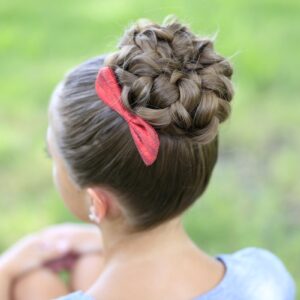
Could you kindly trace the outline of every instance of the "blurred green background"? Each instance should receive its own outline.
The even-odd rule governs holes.
[[[296,0],[254,0],[250,1],[226,0],[187,0],[159,1],[123,0],[97,1],[93,0],[9,1],[3,0],[0,5],[0,168],[0,210],[0,251],[4,249],[23,235],[53,223],[68,221],[76,221],[67,210],[55,190],[51,176],[51,162],[44,153],[48,101],[53,88],[67,70],[91,57],[114,50],[123,29],[142,16],[160,23],[167,14],[175,14],[179,20],[188,24],[194,32],[203,35],[210,35],[218,31],[215,49],[225,56],[230,56],[235,68],[234,81],[237,94],[232,103],[232,114],[230,119],[220,127],[220,155],[209,188],[200,200],[185,214],[184,219],[188,232],[201,247],[212,254],[235,251],[243,247],[252,246],[267,248],[280,257],[299,284],[300,280],[300,186],[299,176],[300,158],[300,140],[299,136],[300,120],[299,82],[300,24],[300,2]]]

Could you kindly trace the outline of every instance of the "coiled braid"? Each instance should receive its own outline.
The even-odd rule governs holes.
[[[201,38],[192,33],[186,26],[174,21],[160,25],[146,20],[142,20],[134,25],[125,32],[118,45],[118,50],[107,57],[104,64],[113,68],[122,87],[122,101],[129,110],[143,118],[155,127],[159,132],[178,137],[182,136],[190,138],[196,142],[206,144],[213,140],[217,134],[218,124],[224,121],[229,117],[231,110],[230,102],[233,97],[233,88],[230,80],[233,72],[229,61],[214,52],[213,41],[207,38]]]

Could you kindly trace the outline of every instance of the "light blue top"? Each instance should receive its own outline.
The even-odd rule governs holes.
[[[216,255],[217,259],[223,262],[226,267],[226,271],[223,278],[216,287],[206,293],[192,299],[193,300],[296,300],[296,288],[294,280],[280,259],[269,251],[261,248],[249,247],[237,251],[231,254],[222,254]],[[59,300],[94,300],[93,298],[85,294],[81,290],[56,299]]]

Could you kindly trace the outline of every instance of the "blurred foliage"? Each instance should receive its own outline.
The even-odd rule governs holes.
[[[112,0],[108,1],[94,0],[37,1],[3,0],[0,5],[0,121],[0,192],[1,198],[0,249],[3,250],[23,235],[56,222],[76,221],[66,209],[54,188],[51,176],[51,162],[45,158],[43,150],[47,125],[47,105],[53,88],[67,70],[93,56],[115,50],[119,38],[125,28],[137,19],[143,17],[159,22],[168,14],[174,14],[183,22],[190,24],[193,31],[201,35],[211,35],[218,31],[215,47],[218,52],[231,58],[235,68],[234,80],[236,89],[231,118],[220,127],[220,150],[219,159],[207,191],[184,216],[186,227],[193,239],[204,249],[211,253],[232,252],[243,247],[254,246],[268,248],[280,257],[299,284],[300,280],[300,234],[299,230],[300,216],[299,152],[300,148],[299,129],[300,122],[299,71],[296,64],[300,50],[299,38],[300,30],[300,2],[296,0],[256,0],[250,1],[226,0],[182,0],[164,1]]]

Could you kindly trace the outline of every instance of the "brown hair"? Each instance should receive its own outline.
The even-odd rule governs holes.
[[[65,77],[59,93],[60,100],[58,110],[63,130],[56,137],[57,143],[63,158],[75,183],[82,188],[93,185],[106,186],[115,192],[122,206],[126,208],[127,221],[132,231],[139,231],[154,227],[182,213],[202,195],[208,184],[218,156],[218,125],[227,119],[231,112],[230,102],[233,96],[233,90],[231,82],[232,68],[229,61],[214,52],[212,39],[201,38],[193,34],[186,25],[182,25],[176,20],[166,21],[161,25],[148,21],[142,20],[131,26],[120,40],[117,51],[109,55],[90,59],[69,72]],[[126,121],[97,97],[94,86],[98,70],[104,64],[112,67],[122,88],[122,100],[127,109],[143,118],[157,130],[160,140],[160,146],[157,160],[150,166],[146,166],[142,160],[133,141]]]

